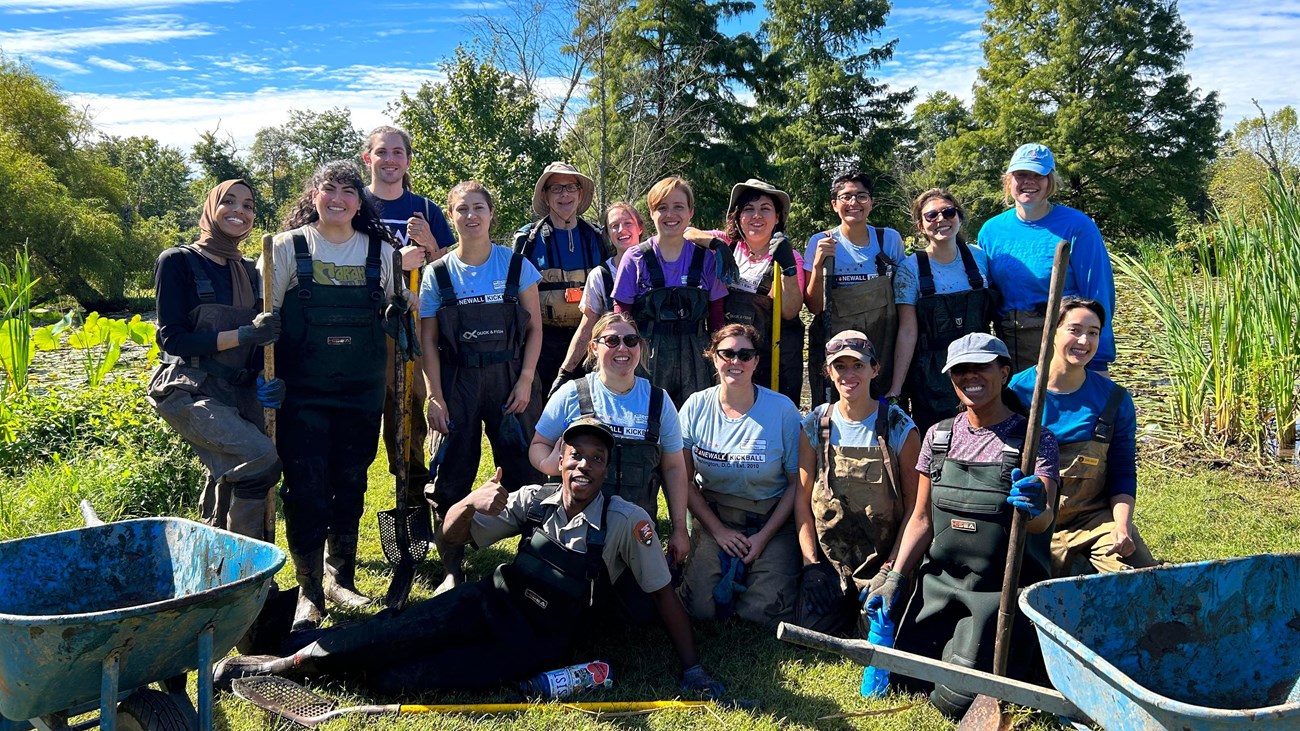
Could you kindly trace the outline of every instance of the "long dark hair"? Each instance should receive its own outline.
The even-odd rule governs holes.
[[[768,198],[772,203],[776,211],[777,220],[773,228],[773,234],[784,231],[785,223],[785,214],[781,209],[781,203],[772,195],[762,191],[753,189],[746,189],[737,196],[736,202],[726,214],[725,227],[725,234],[730,241],[735,242],[743,240],[744,236],[740,228],[739,219],[740,212],[748,205],[762,197]]]
[[[314,223],[320,219],[312,195],[326,182],[353,186],[358,192],[359,207],[351,222],[353,229],[397,246],[401,245],[395,237],[381,222],[375,207],[363,193],[365,186],[359,169],[351,161],[338,160],[323,163],[306,182],[301,195],[290,214],[286,217],[283,227],[288,230]]]

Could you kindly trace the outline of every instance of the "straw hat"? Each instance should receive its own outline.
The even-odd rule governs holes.
[[[740,194],[746,190],[753,190],[771,197],[778,207],[778,213],[783,219],[788,216],[790,208],[790,196],[785,192],[762,180],[751,178],[744,182],[733,185],[727,209],[729,211],[733,209]]]
[[[592,179],[579,171],[573,166],[565,162],[553,162],[546,166],[536,183],[532,202],[532,213],[539,218],[549,215],[549,206],[545,198],[546,187],[549,179],[552,175],[561,174],[571,175],[578,179],[581,186],[577,211],[577,215],[581,216],[590,208],[594,194],[594,184]]]

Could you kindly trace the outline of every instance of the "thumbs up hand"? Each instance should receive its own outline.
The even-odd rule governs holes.
[[[501,467],[497,467],[495,475],[472,494],[471,503],[475,511],[490,516],[495,516],[501,513],[505,508],[509,492],[500,484],[503,476]]]

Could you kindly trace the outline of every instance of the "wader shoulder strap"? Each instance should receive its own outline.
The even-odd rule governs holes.
[[[879,250],[875,258],[878,276],[892,276],[893,270],[895,263],[891,258],[884,253],[884,247],[885,229],[880,227],[873,227],[879,247]]]
[[[645,242],[638,245],[652,289],[660,289],[666,287],[666,279],[661,265],[650,243]]]
[[[207,273],[202,261],[203,255],[196,247],[187,244],[178,247],[188,252],[184,257],[188,265],[196,290],[197,295],[201,304],[209,304],[215,302],[215,291],[210,278]]]
[[[708,253],[705,249],[692,244],[693,252],[686,285],[691,288],[699,288],[702,280],[702,275],[705,259]]]
[[[663,389],[652,385],[649,401],[649,411],[644,439],[648,443],[655,444],[659,443],[659,437],[663,404],[665,393]]]
[[[542,224],[546,219],[540,219],[532,224],[524,231],[519,232],[515,237],[512,249],[514,253],[529,257],[533,249]]]
[[[969,247],[965,242],[958,240],[957,243],[958,252],[961,257],[968,282],[971,290],[978,290],[984,288],[984,281]]]
[[[512,255],[508,269],[504,293],[503,294],[503,301],[510,303],[517,302],[519,290],[522,266],[525,260],[523,256],[517,253]]]
[[[595,529],[588,527],[586,539],[586,578],[591,584],[591,596],[588,604],[594,603],[595,582],[604,574],[603,550],[606,540],[609,508],[612,496],[605,495],[602,507],[600,528]]]
[[[934,436],[931,442],[931,455],[930,476],[932,480],[939,480],[950,447],[951,435],[955,420],[954,416],[940,422],[935,428]]]
[[[830,490],[830,480],[832,473],[831,444],[831,409],[835,408],[833,401],[824,405],[824,409],[819,420],[819,438],[821,443],[823,482],[826,489]]]
[[[1002,448],[1002,464],[1004,473],[1020,467],[1022,452],[1027,433],[1028,420],[1026,419],[1013,429],[1006,438],[1006,442]]]
[[[889,433],[888,416],[889,403],[882,398],[878,403],[876,418],[874,429],[878,445],[881,451],[884,468],[885,478],[894,495],[901,500],[901,490],[897,482],[899,476],[895,470],[895,460],[887,438]]]
[[[1113,438],[1115,422],[1126,391],[1120,384],[1113,384],[1105,405],[1095,424],[1093,432],[1093,441],[1105,444],[1109,444]]]
[[[439,294],[440,302],[442,307],[453,307],[459,304],[450,278],[445,256],[432,263],[432,271]]]
[[[382,263],[380,255],[382,241],[378,236],[372,235],[369,238],[367,254],[365,262],[365,282],[370,294],[370,300],[377,302],[382,301],[384,293],[382,286]],[[393,277],[401,276],[399,272],[392,272]]]
[[[590,385],[587,378],[585,376],[575,379],[575,387],[579,402],[580,418],[596,418]]]
[[[295,255],[295,270],[297,278],[298,297],[305,300],[311,298],[314,279],[312,256],[307,245],[306,237],[300,233],[294,233],[292,237]]]
[[[934,295],[937,291],[935,286],[934,279],[928,255],[924,250],[918,250],[914,253],[917,259],[917,265],[919,285],[919,293],[920,297],[929,297]]]

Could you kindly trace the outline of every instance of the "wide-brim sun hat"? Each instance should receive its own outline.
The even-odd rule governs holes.
[[[532,212],[535,217],[540,218],[549,215],[550,208],[545,198],[546,186],[550,177],[559,174],[565,174],[573,176],[579,180],[581,184],[579,195],[578,207],[576,213],[580,216],[590,208],[594,195],[594,182],[590,177],[580,172],[573,166],[565,162],[556,161],[546,166],[536,183],[532,203]]]
[[[998,338],[990,334],[977,332],[968,334],[951,343],[948,348],[947,361],[940,372],[947,373],[955,366],[963,364],[986,364],[995,360],[1000,357],[1010,358],[1009,352],[1006,345]]]
[[[851,356],[866,364],[878,359],[874,347],[866,333],[855,330],[844,330],[834,335],[827,343],[826,360],[828,364],[845,356]],[[851,346],[846,346],[834,352],[828,350],[836,344],[852,340],[860,340],[864,343],[861,347]]]
[[[1055,168],[1054,156],[1047,146],[1036,143],[1029,143],[1021,145],[1015,152],[1008,165],[1006,172],[1011,173],[1023,170],[1045,176],[1050,174]]]
[[[787,193],[766,182],[759,179],[752,178],[733,186],[727,208],[728,211],[732,210],[735,206],[740,194],[746,190],[752,190],[771,197],[778,206],[778,214],[783,220],[788,216],[791,202],[790,197]]]

